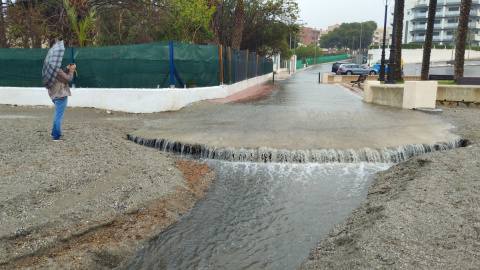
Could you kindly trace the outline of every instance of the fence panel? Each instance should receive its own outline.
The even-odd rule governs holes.
[[[133,45],[97,47],[74,48],[74,57],[77,68],[78,76],[75,81],[77,87],[106,88],[156,88],[160,86],[168,87],[169,81],[164,82],[169,73],[169,47],[168,43],[151,43],[147,44]]]
[[[169,43],[165,42],[133,45],[73,48],[74,61],[77,65],[78,75],[75,79],[76,87],[103,88],[170,88],[170,66]],[[205,86],[215,86],[220,84],[220,64],[219,45],[197,45],[182,43],[174,43],[174,65],[181,79],[186,85]],[[44,60],[49,49],[18,49],[0,48],[0,86],[43,87],[41,75]],[[222,46],[224,83],[233,83],[264,74],[271,73],[273,69],[273,62],[265,59],[257,64],[256,55],[250,54],[247,63],[247,52],[230,49],[230,62],[228,56],[228,47]],[[66,67],[71,61],[70,52],[71,48],[66,48],[61,67]],[[178,81],[174,80],[177,88],[179,86]]]
[[[0,48],[0,86],[38,87],[42,87],[43,85],[41,78],[42,74],[43,63],[49,49],[20,49]],[[66,53],[61,64],[66,67],[70,62],[69,57]]]

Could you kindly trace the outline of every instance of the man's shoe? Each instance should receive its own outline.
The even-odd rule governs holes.
[[[65,141],[65,139],[61,137],[61,138],[55,140],[55,139],[52,141],[56,142],[60,142],[58,141],[62,142],[60,141]]]

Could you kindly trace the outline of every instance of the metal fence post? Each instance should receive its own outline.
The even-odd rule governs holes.
[[[74,60],[73,47],[70,47],[70,61],[71,59],[70,63],[73,64],[76,62]],[[74,72],[72,80],[72,86],[74,89],[76,85],[75,81],[75,77],[76,73]]]
[[[245,76],[246,74],[246,79],[248,79],[248,58],[249,54],[248,56],[249,52],[247,48],[246,53],[246,69]]]
[[[232,48],[228,47],[228,59],[229,67],[228,65],[229,75],[229,84],[232,84],[231,63],[231,49]]]
[[[222,45],[219,44],[218,46],[219,50],[220,66],[220,76],[219,81],[220,79],[220,85],[223,85],[223,56]]]
[[[175,68],[174,67],[173,42],[172,40],[169,41],[169,45],[170,63],[170,88],[175,88],[174,71]]]

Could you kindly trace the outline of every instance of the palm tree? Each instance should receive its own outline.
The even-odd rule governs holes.
[[[396,0],[397,2],[397,10],[394,12],[397,12],[395,33],[395,49],[396,47],[395,56],[395,74],[394,76],[396,81],[403,81],[402,74],[401,66],[402,60],[401,62],[402,54],[402,46],[403,26],[404,12],[405,0]]]
[[[245,11],[244,4],[243,0],[237,0],[237,4],[235,9],[233,25],[232,42],[231,48],[235,49],[240,50],[242,39],[244,24],[244,15]]]
[[[454,74],[454,79],[456,82],[459,77],[463,77],[464,71],[464,64],[466,41],[468,32],[468,28],[469,18],[472,0],[461,0],[460,12],[459,23],[458,21],[457,39],[455,51]]]
[[[429,5],[428,17],[426,34],[425,37],[425,42],[424,46],[422,63],[421,76],[421,80],[428,80],[429,75],[430,61],[431,50],[432,46],[433,32],[435,17],[437,2],[437,0],[430,0]]]

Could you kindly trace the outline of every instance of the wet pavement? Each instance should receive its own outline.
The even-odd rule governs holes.
[[[413,144],[428,144],[448,141],[458,138],[449,132],[452,127],[438,116],[422,112],[366,103],[357,94],[346,88],[332,84],[318,84],[318,72],[328,72],[331,64],[324,64],[291,75],[287,80],[277,81],[272,85],[270,91],[258,96],[253,100],[226,103],[209,101],[198,102],[179,111],[162,113],[158,120],[146,120],[142,129],[132,134],[147,139],[165,139],[184,143],[205,145],[209,147],[257,148],[264,147],[279,149],[346,149],[394,147]]]

